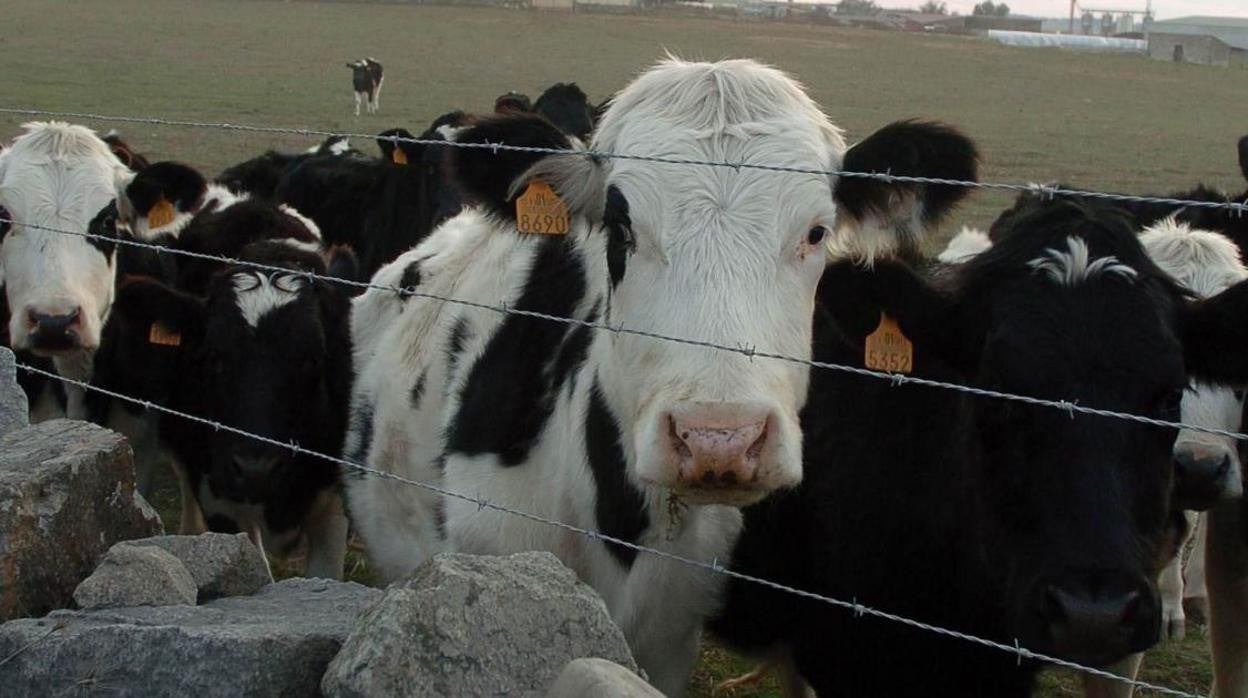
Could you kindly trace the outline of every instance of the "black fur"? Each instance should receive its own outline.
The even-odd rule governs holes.
[[[979,155],[973,142],[957,130],[944,124],[914,121],[902,121],[885,126],[846,152],[842,166],[845,171],[976,181]],[[834,197],[850,216],[859,221],[874,215],[887,215],[893,207],[892,201],[898,197],[915,196],[921,205],[923,227],[932,226],[969,192],[966,187],[907,183],[846,176],[837,181]]]
[[[411,390],[410,397],[411,407],[413,411],[418,410],[424,395],[427,376],[427,372],[423,370]]]
[[[133,180],[125,187],[126,198],[131,202],[136,216],[144,217],[161,198],[167,200],[180,212],[192,212],[201,208],[207,189],[207,181],[197,170],[185,164],[174,162],[158,162],[137,173]]]
[[[928,387],[892,387],[887,381],[816,370],[803,418],[805,471],[802,486],[750,508],[733,560],[737,570],[1010,645],[1061,655],[1035,602],[1043,589],[1076,573],[1109,584],[1139,584],[1138,624],[1120,653],[1142,649],[1156,640],[1160,605],[1152,581],[1171,553],[1171,429],[971,396]],[[1242,346],[1242,317],[1248,317],[1248,289],[1237,287],[1203,309],[1149,260],[1122,213],[1104,205],[1044,202],[1013,217],[998,243],[934,287],[899,261],[881,261],[870,271],[841,262],[831,267],[821,283],[815,327],[815,360],[862,365],[862,338],[886,310],[915,344],[915,375],[1174,420],[1188,375],[1210,375],[1224,360],[1206,357],[1198,345]],[[1028,696],[1040,665],[1004,653],[734,580],[713,631],[740,648],[758,652],[791,647],[801,672],[821,696]],[[1107,275],[1064,287],[1033,271],[1027,264],[1072,235],[1085,239],[1094,258],[1111,255],[1138,272],[1133,281]],[[1067,657],[1097,667],[1118,659],[1116,655]],[[1220,377],[1248,378],[1248,366],[1233,366]]]
[[[595,381],[586,415],[585,434],[588,461],[594,478],[596,495],[595,514],[599,532],[625,541],[636,542],[649,524],[649,514],[642,494],[628,481],[626,464],[620,440],[621,436],[619,425],[607,406]],[[622,566],[630,567],[636,558],[637,550],[608,542],[606,548]]]
[[[120,135],[114,132],[110,132],[101,139],[108,145],[111,152],[128,168],[134,172],[138,172],[148,167],[150,163],[147,158],[133,150],[130,145],[121,139]]]
[[[613,289],[619,283],[625,274],[628,258],[635,249],[635,239],[633,234],[628,201],[616,186],[612,185],[608,189],[603,218],[603,223],[608,234],[607,249],[607,263]]]
[[[577,137],[583,141],[588,139],[594,127],[595,122],[594,111],[589,102],[587,95],[574,83],[556,83],[542,93],[533,106],[533,111],[545,117],[553,124],[566,134]]]
[[[497,454],[502,465],[515,466],[525,463],[531,448],[553,412],[557,396],[569,372],[576,369],[584,359],[585,344],[572,347],[573,353],[564,358],[570,331],[565,325],[509,314],[470,368],[458,409],[448,428],[446,447],[449,452],[472,456],[488,453]],[[542,242],[524,289],[514,306],[517,310],[529,310],[561,317],[571,317],[586,293],[584,264],[574,246],[564,238],[552,237]]]
[[[525,113],[533,111],[533,106],[530,97],[521,93],[513,91],[510,91],[496,98],[494,104],[494,112],[499,114],[516,113]]]
[[[494,151],[487,148],[454,148],[450,154],[449,162],[453,178],[469,199],[484,206],[493,213],[506,220],[514,220],[515,214],[513,202],[508,196],[508,191],[517,178],[546,154],[505,150]],[[566,136],[542,117],[529,115],[498,117],[480,122],[460,134],[456,140],[461,143],[500,144],[557,149],[569,149],[571,145]]]

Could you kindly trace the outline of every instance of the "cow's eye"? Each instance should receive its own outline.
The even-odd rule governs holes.
[[[823,226],[815,226],[808,231],[807,238],[808,244],[815,246],[821,244],[827,235],[827,229]]]

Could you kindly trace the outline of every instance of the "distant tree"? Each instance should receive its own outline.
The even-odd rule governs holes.
[[[881,11],[878,5],[872,0],[842,0],[837,6],[837,14],[850,15],[876,15]]]
[[[978,16],[990,16],[996,14],[996,4],[990,0],[984,0],[984,1],[976,4],[973,9],[972,14]]]
[[[919,7],[919,12],[925,14],[932,14],[947,15],[949,11],[945,2],[937,0],[929,0]]]
[[[997,5],[995,9],[995,15],[998,16],[1004,17],[1009,15],[1011,10],[1009,6],[1003,2]]]

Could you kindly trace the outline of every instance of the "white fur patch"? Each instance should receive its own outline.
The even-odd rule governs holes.
[[[247,323],[254,328],[258,326],[260,319],[271,312],[292,302],[298,298],[300,291],[308,285],[306,277],[296,273],[276,272],[272,273],[252,272],[238,272],[231,277],[236,296],[236,305]]]
[[[1202,297],[1212,296],[1248,277],[1248,270],[1241,261],[1238,247],[1228,238],[1218,233],[1193,228],[1170,217],[1149,226],[1140,236],[1141,243],[1153,261],[1166,273]]]
[[[1114,255],[1091,259],[1087,241],[1075,236],[1071,236],[1066,239],[1067,249],[1047,248],[1044,255],[1028,262],[1028,266],[1034,270],[1047,276],[1058,285],[1074,286],[1102,275],[1117,276],[1126,281],[1134,281],[1139,274],[1135,269],[1118,261]]]
[[[948,264],[958,264],[966,262],[991,248],[992,244],[986,233],[978,229],[964,226],[960,232],[953,238],[945,249],[937,257],[938,261]]]

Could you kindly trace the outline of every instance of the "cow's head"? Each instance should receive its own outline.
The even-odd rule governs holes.
[[[1159,267],[1201,298],[1209,298],[1248,278],[1248,271],[1240,260],[1239,249],[1226,237],[1217,233],[1193,229],[1172,219],[1166,219],[1144,231],[1140,239],[1149,255]],[[1207,510],[1221,499],[1241,497],[1244,491],[1237,442],[1229,437],[1187,429],[1179,432],[1174,449],[1176,504],[1184,509]],[[1230,387],[1193,380],[1182,398],[1182,423],[1234,432],[1238,432],[1242,424],[1244,401],[1244,385]]]
[[[556,83],[542,93],[533,106],[533,111],[544,116],[565,133],[583,140],[588,138],[594,127],[595,121],[593,109],[586,94],[574,83]]]
[[[99,345],[101,330],[114,299],[115,242],[56,232],[87,233],[90,220],[113,199],[113,182],[127,171],[101,139],[85,127],[56,122],[25,124],[24,131],[0,157],[0,206],[13,218],[0,243],[0,261],[10,312],[9,332],[13,348],[64,358],[92,351]]]
[[[202,174],[190,166],[175,162],[158,162],[133,175],[119,178],[117,182],[117,198],[120,221],[129,227],[137,238],[150,241],[161,238],[178,237],[198,212],[218,210],[247,197],[246,193],[234,193],[224,186],[208,182]]]
[[[573,244],[582,245],[591,283],[605,297],[601,320],[613,327],[795,357],[796,362],[760,358],[621,332],[596,346],[605,352],[597,377],[622,433],[621,446],[635,483],[679,492],[688,502],[746,504],[801,480],[801,435],[797,416],[806,397],[814,291],[825,265],[825,243],[836,226],[883,225],[883,220],[928,221],[954,201],[922,190],[848,181],[823,174],[854,159],[885,162],[890,154],[909,158],[894,168],[975,176],[975,150],[966,138],[930,124],[899,125],[891,132],[911,145],[876,137],[847,152],[843,137],[797,83],[779,71],[744,59],[703,64],[669,60],[650,70],[617,95],[598,128],[591,149],[629,155],[725,162],[810,170],[812,174],[561,155],[456,148],[452,168],[466,193],[509,224],[516,220],[516,199],[538,180],[551,186],[571,212]],[[478,123],[456,137],[461,141],[569,149],[570,140],[542,118],[517,116]],[[935,151],[947,156],[937,163],[927,156]]]
[[[879,262],[871,272],[846,262],[830,267],[819,296],[845,334],[857,343],[876,326],[881,309],[894,317],[915,348],[962,372],[967,382],[991,390],[1176,421],[1190,380],[1238,384],[1248,377],[1248,363],[1241,349],[1248,336],[1248,284],[1240,283],[1206,300],[1195,300],[1147,257],[1130,223],[1113,208],[1056,201],[1018,210],[994,246],[957,268],[951,288],[933,288],[900,262]],[[986,567],[1002,575],[1012,632],[1026,647],[1093,665],[1106,664],[1156,642],[1160,616],[1155,577],[1167,558],[1176,431],[1168,428],[1005,400],[966,397],[972,448],[965,477]]]
[[[177,356],[161,364],[181,374],[168,378],[182,393],[176,404],[216,421],[285,444],[294,444],[323,453],[337,453],[344,435],[351,377],[347,293],[340,287],[307,277],[307,272],[324,275],[327,267],[320,256],[279,242],[269,241],[251,244],[239,255],[242,260],[283,268],[277,271],[246,266],[228,266],[213,277],[205,297],[190,295],[152,279],[133,280],[119,290],[118,313],[156,350]],[[224,430],[203,430],[205,465],[210,468],[210,483],[215,495],[235,501],[264,501],[284,487],[301,486],[296,468],[303,455]]]

